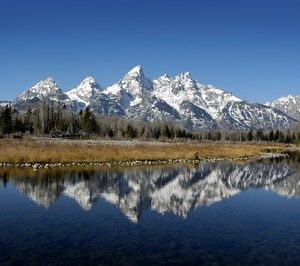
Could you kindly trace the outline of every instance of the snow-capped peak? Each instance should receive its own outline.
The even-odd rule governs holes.
[[[158,98],[162,99],[175,109],[180,113],[184,113],[188,114],[190,111],[185,110],[187,102],[199,108],[204,111],[214,119],[217,120],[220,118],[224,108],[227,104],[242,101],[242,100],[228,92],[226,92],[211,85],[202,85],[192,78],[190,72],[184,72],[179,74],[172,78],[164,76],[159,77],[158,79],[154,80],[154,90],[153,94]],[[195,112],[199,113],[200,111],[199,109]],[[196,110],[194,106],[194,110]]]
[[[288,96],[278,98],[278,99],[273,102],[274,105],[275,102],[280,103],[278,102],[282,103],[286,103],[290,102],[290,101],[294,103],[296,102],[296,98],[297,96],[288,95]],[[272,103],[271,102],[267,102],[266,105],[272,105]]]
[[[299,96],[287,95],[289,96],[278,98],[280,99],[274,100],[275,101],[265,103],[265,105],[273,107],[281,111],[298,120],[300,119],[300,94]]]
[[[35,99],[45,101],[43,100],[49,101],[47,100],[54,101],[66,101],[68,100],[68,96],[62,92],[62,91],[55,81],[52,77],[49,77],[48,79],[42,80],[32,87],[28,89],[18,96],[12,103],[14,105],[20,105],[21,103],[22,107],[24,102],[25,106],[27,101],[31,101]]]
[[[47,77],[49,78],[40,81],[35,85],[32,87],[42,86],[40,85],[47,84],[56,84],[56,83],[53,77]]]
[[[199,93],[199,89],[200,85],[197,81],[192,79],[189,72],[185,72],[180,74],[179,74],[174,77],[170,77],[166,75],[161,76],[153,81],[154,85],[154,89],[153,93],[157,98],[162,99],[171,106],[175,109],[180,112],[182,102],[190,102],[198,106],[202,106],[203,104],[202,98]]]
[[[75,88],[65,94],[60,89],[52,77],[41,81],[23,93],[11,103],[20,110],[31,108],[36,108],[41,101],[59,101],[79,111],[90,105],[93,111],[106,115],[115,115],[126,118],[135,119],[142,119],[146,121],[151,121],[155,119],[173,121],[189,129],[240,129],[259,128],[263,127],[268,129],[275,128],[288,128],[295,124],[300,118],[300,96],[291,96],[280,98],[275,106],[274,102],[268,104],[276,108],[272,108],[262,105],[248,102],[242,100],[230,93],[210,85],[202,85],[196,80],[192,78],[190,72],[184,72],[172,77],[165,74],[152,81],[145,76],[141,66],[137,65],[126,74],[119,81],[105,89],[101,89],[93,77],[88,76]],[[285,116],[282,112],[289,114]]]
[[[87,76],[80,84],[78,87],[86,87],[92,89],[101,89],[101,87],[93,77],[89,76]]]
[[[130,105],[132,106],[137,104],[141,102],[142,98],[147,94],[153,89],[153,85],[151,80],[145,77],[144,73],[141,66],[139,65],[132,69],[126,74],[124,76],[117,84],[115,84],[107,89],[107,92],[111,93],[118,94],[123,90],[132,97],[133,100],[131,101]]]
[[[198,89],[200,85],[197,80],[194,80],[191,75],[190,72],[184,72],[177,75],[173,78],[173,81],[179,85],[177,86],[181,86],[184,90],[198,90]]]
[[[192,79],[190,72],[184,72],[180,74],[176,76],[175,75],[175,80],[176,78],[179,79],[184,79],[182,80],[188,79]]]
[[[138,65],[136,66],[130,70],[127,74],[128,75],[145,75],[143,74],[143,70],[141,66],[142,65]]]
[[[123,77],[119,82],[119,84],[127,86],[126,85],[126,84],[131,83],[133,80],[139,82],[144,82],[146,80],[142,67],[139,65],[133,68],[126,74]]]
[[[219,120],[223,111],[223,109],[226,105],[231,104],[235,102],[241,102],[242,100],[230,93],[217,88],[212,85],[208,85],[204,86],[201,86],[200,92],[205,103],[205,107],[204,108],[214,119]]]
[[[83,104],[85,106],[81,106],[81,108],[86,106],[90,104],[91,100],[96,96],[100,94],[101,87],[100,86],[93,77],[89,76],[88,76],[75,88],[71,90],[66,93],[72,101],[78,102]]]
[[[44,80],[42,80],[32,87],[33,88],[27,89],[33,92],[39,93],[43,95],[46,95],[54,91],[56,91],[60,90],[60,89],[53,78],[51,77],[48,78]]]

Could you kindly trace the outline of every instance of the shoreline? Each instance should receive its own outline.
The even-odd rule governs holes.
[[[22,168],[26,169],[31,168],[35,170],[40,169],[68,167],[82,167],[91,166],[96,167],[156,165],[163,165],[179,163],[191,163],[196,164],[203,161],[236,161],[255,160],[271,158],[287,157],[290,150],[295,149],[299,150],[299,146],[291,146],[274,143],[213,142],[199,142],[193,141],[179,142],[132,140],[134,141],[122,140],[96,139],[82,140],[75,140],[55,139],[39,137],[29,137],[23,140],[3,139],[0,140],[0,169],[7,168]]]
[[[283,158],[287,158],[290,156],[286,153],[264,153],[262,154],[253,156],[249,156],[230,158],[210,158],[188,159],[180,159],[158,160],[146,160],[124,161],[118,161],[96,162],[80,162],[58,163],[0,163],[0,169],[31,169],[35,171],[42,169],[51,169],[77,167],[75,168],[92,167],[124,167],[147,166],[172,165],[173,164],[198,164],[202,162],[221,162],[228,161],[226,162],[239,161],[244,161],[270,159]]]

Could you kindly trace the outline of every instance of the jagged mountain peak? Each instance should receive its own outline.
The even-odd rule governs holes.
[[[188,79],[192,79],[191,74],[190,72],[185,72],[181,73],[175,76],[175,79],[184,79],[182,80]]]
[[[134,67],[126,74],[129,75],[144,75],[143,70],[141,65],[138,65]]]
[[[111,94],[120,95],[125,93],[121,91],[124,91],[133,99],[128,103],[132,106],[137,104],[140,103],[143,97],[153,90],[153,85],[151,80],[145,77],[144,73],[141,66],[140,65],[136,66],[132,69],[126,74],[124,76],[118,83],[106,89],[108,90],[105,90]]]
[[[89,105],[94,111],[104,115],[112,115],[127,118],[147,121],[160,120],[172,121],[192,130],[215,129],[225,130],[246,129],[255,129],[263,127],[267,129],[288,128],[293,126],[300,119],[300,96],[290,96],[282,98],[278,101],[281,105],[277,104],[274,108],[245,101],[228,92],[211,85],[202,85],[191,76],[190,72],[184,72],[171,77],[165,74],[152,81],[146,77],[141,66],[138,65],[134,67],[117,82],[103,90],[92,76],[88,76],[75,88],[64,94],[51,76],[41,81],[20,95],[12,104],[18,109],[36,108],[41,101],[58,101],[72,107],[72,110],[80,110]],[[291,111],[296,112],[299,116],[290,114],[290,106],[294,106]]]
[[[159,83],[159,82],[163,83],[165,82],[170,83],[173,78],[169,76],[169,75],[165,73],[165,74],[162,75],[153,80],[153,83]]]
[[[300,95],[297,96],[289,95],[285,97],[280,97],[280,98],[271,102],[264,103],[266,104],[264,105],[270,106],[279,110],[287,114],[291,117],[295,119],[300,120]]]
[[[53,93],[60,92],[58,93],[62,93],[62,92],[59,86],[56,82],[52,77],[50,77],[48,78],[40,81],[36,84],[27,90],[27,92],[30,92],[43,95],[43,96],[47,96]]]
[[[66,93],[73,102],[77,103],[77,109],[82,109],[89,105],[94,98],[98,96],[101,92],[102,88],[101,87],[93,77],[89,76],[87,76],[77,87],[71,90]]]
[[[203,108],[204,104],[201,96],[199,92],[200,85],[197,81],[192,79],[189,72],[185,72],[170,78],[168,75],[161,76],[157,79],[153,81],[154,85],[154,89],[153,93],[156,97],[165,101],[169,105],[184,116],[189,116],[189,119],[194,119],[188,115],[189,111],[187,109],[198,107],[204,112]],[[199,114],[200,110],[192,110]]]
[[[288,99],[292,99],[296,97],[297,96],[294,96],[290,94],[285,97],[281,97],[277,100],[283,100],[287,98]]]
[[[48,77],[47,79],[39,81],[39,82],[32,87],[27,90],[38,90],[43,91],[44,89],[46,92],[48,88],[48,90],[51,89],[60,89],[53,77]]]
[[[38,82],[36,85],[39,84],[49,83],[53,83],[56,84],[56,82],[54,78],[50,76],[50,77],[47,78]]]
[[[141,66],[139,65],[133,68],[127,73],[123,76],[123,77],[119,82],[120,85],[125,85],[129,83],[134,82],[134,81],[143,83],[144,82],[147,80],[148,80],[145,76],[144,72]]]
[[[32,107],[36,107],[37,103],[44,101],[48,102],[49,101],[57,101],[66,102],[70,99],[69,98],[60,88],[53,78],[49,76],[49,78],[40,81],[36,84],[19,95],[11,104],[16,107],[20,109],[27,109]]]
[[[86,85],[90,85],[90,87],[96,88],[100,89],[98,88],[102,88],[101,87],[93,77],[89,76],[87,76],[87,77],[83,79],[83,81],[79,84],[82,86]]]
[[[191,87],[194,87],[194,89],[200,85],[197,80],[194,80],[191,75],[190,72],[184,72],[171,77],[166,74],[163,75],[154,80],[153,83],[156,83],[156,89],[159,85],[160,84],[170,84],[170,86],[174,87],[183,86],[182,89],[185,90]]]
[[[289,95],[282,97],[279,98],[271,102],[267,102],[266,105],[271,105],[280,102],[280,103],[284,103],[291,102],[296,103],[298,97],[299,99],[300,97],[300,95],[298,96],[289,94]]]
[[[184,72],[177,75],[173,78],[173,87],[177,87],[177,89],[193,93],[198,93],[198,91],[201,86],[197,80],[193,79],[190,72]]]
[[[72,90],[70,91],[85,92],[90,92],[95,90],[98,91],[102,89],[101,87],[93,77],[89,76],[85,77],[78,86]]]
[[[46,79],[45,80],[45,81],[50,82],[56,83],[55,82],[55,81],[53,77],[51,76]]]

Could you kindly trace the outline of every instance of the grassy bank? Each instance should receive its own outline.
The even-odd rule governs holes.
[[[43,163],[48,163],[89,162],[123,161],[146,160],[190,159],[205,158],[232,158],[248,156],[255,156],[265,152],[279,152],[283,149],[282,145],[257,144],[210,142],[212,143],[192,143],[194,142],[180,143],[152,142],[110,141],[96,140],[92,141],[70,140],[44,139],[36,138],[30,138],[19,141],[8,139],[0,139],[0,162],[17,163],[32,163],[36,162]]]

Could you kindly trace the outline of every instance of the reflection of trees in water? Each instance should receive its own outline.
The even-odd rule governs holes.
[[[264,187],[275,191],[281,194],[295,196],[300,193],[300,189],[292,190],[298,183],[299,173],[293,165],[282,159],[278,160],[273,159],[268,161],[243,163],[230,163],[226,162],[212,163],[202,162],[197,167],[179,165],[171,167],[126,168],[78,169],[51,169],[34,172],[30,170],[16,171],[0,171],[0,176],[4,185],[9,181],[17,188],[38,204],[45,207],[49,207],[62,195],[73,198],[84,210],[89,210],[100,197],[119,207],[125,215],[133,221],[137,222],[145,209],[152,209],[160,213],[171,212],[182,217],[186,217],[190,211],[199,206],[208,205],[230,197],[244,190],[255,187]]]
[[[1,176],[2,181],[3,183],[3,185],[5,188],[9,180],[9,173],[7,171],[3,171],[0,176]]]

